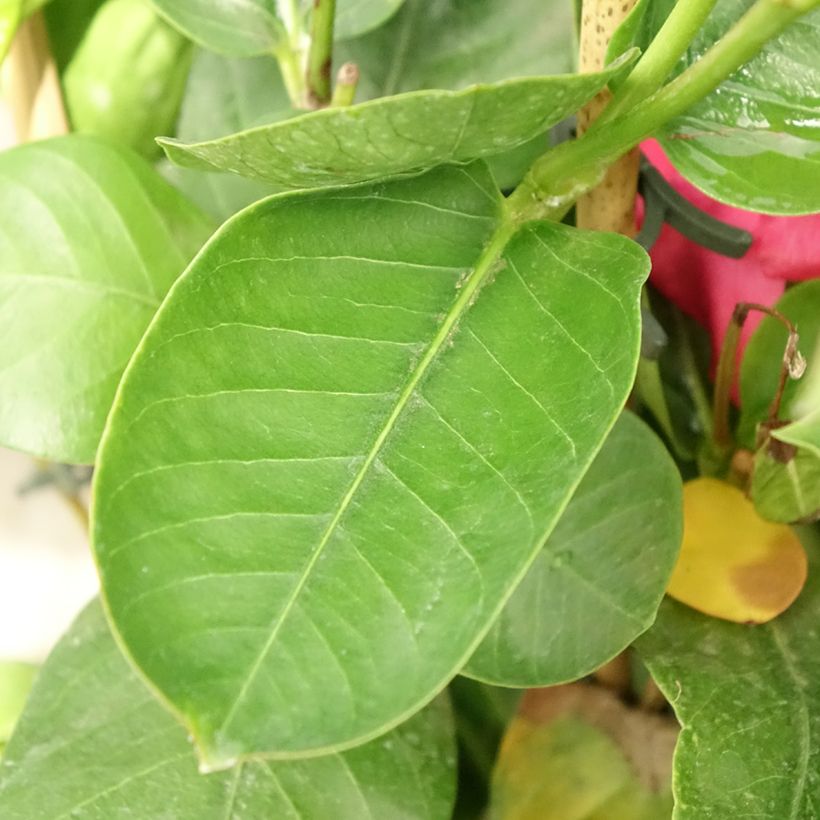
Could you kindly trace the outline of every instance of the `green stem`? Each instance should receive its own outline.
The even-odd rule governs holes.
[[[331,107],[347,107],[353,103],[359,79],[359,70],[357,65],[352,62],[347,62],[342,65],[338,72],[335,86],[330,103]]]
[[[715,380],[713,399],[713,412],[712,439],[718,453],[725,453],[732,447],[733,439],[730,424],[730,398],[735,369],[735,364],[741,331],[748,311],[739,304],[734,311],[723,340]]]
[[[535,219],[560,220],[578,197],[595,186],[613,162],[668,121],[681,114],[712,91],[759,52],[764,45],[779,34],[798,17],[820,4],[820,0],[758,0],[745,15],[704,56],[652,97],[602,127],[593,127],[580,139],[558,145],[536,161],[523,181],[508,200],[513,218],[519,222]]]
[[[289,43],[285,43],[274,51],[288,96],[294,108],[300,108],[304,106],[305,92],[304,74],[299,54],[293,50]]]
[[[655,93],[664,83],[685,51],[699,31],[715,4],[717,0],[678,0],[664,23],[632,71],[625,80],[597,122],[598,126],[613,119]]]
[[[713,440],[718,449],[726,451],[732,446],[733,441],[729,423],[730,394],[734,378],[736,354],[741,331],[750,311],[761,312],[780,322],[789,334],[783,356],[777,387],[765,421],[771,423],[778,421],[782,399],[788,378],[799,379],[805,370],[805,361],[798,349],[799,335],[795,326],[789,319],[776,309],[762,304],[745,302],[736,305],[723,342],[716,377],[713,415],[714,419]]]
[[[334,24],[336,0],[314,0],[311,18],[311,31],[307,65],[307,95],[309,106],[316,108],[325,106],[331,101],[331,74]]]

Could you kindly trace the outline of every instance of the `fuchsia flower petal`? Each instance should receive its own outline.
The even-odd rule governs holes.
[[[745,301],[773,305],[784,291],[786,283],[820,277],[820,215],[793,217],[776,217],[737,209],[712,199],[689,183],[676,171],[655,141],[646,141],[641,147],[646,156],[679,193],[715,218],[749,231],[754,238],[750,249],[742,259],[731,259],[699,246],[665,224],[651,253],[652,263],[651,283],[665,296],[708,329],[712,342],[714,367],[735,303]],[[761,317],[752,313],[744,327],[739,348],[739,356]]]

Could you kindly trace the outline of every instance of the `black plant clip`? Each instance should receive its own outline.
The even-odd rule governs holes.
[[[643,225],[636,239],[647,251],[653,246],[659,235],[664,222],[695,243],[725,256],[737,259],[744,257],[754,239],[748,231],[733,226],[714,218],[694,205],[674,189],[658,171],[642,155],[639,182],[639,192],[644,199],[645,211]]]
[[[643,198],[645,210],[642,227],[635,240],[648,252],[657,240],[664,222],[695,243],[725,256],[738,259],[744,257],[754,239],[749,232],[716,219],[693,204],[674,189],[656,168],[642,154],[638,187],[639,192]],[[648,309],[642,308],[643,327],[641,345],[641,355],[648,359],[657,359],[667,343],[666,333]]]

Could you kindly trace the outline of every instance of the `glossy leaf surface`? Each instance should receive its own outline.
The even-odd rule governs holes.
[[[212,139],[261,124],[285,119],[293,114],[276,62],[268,57],[243,59],[226,57],[206,50],[198,50],[190,72],[175,133],[180,140],[193,142]],[[161,172],[190,199],[221,222],[253,202],[278,191],[277,187],[233,174],[182,168],[165,160]]]
[[[796,214],[820,211],[820,102],[820,12],[815,11],[793,22],[783,34],[766,45],[758,55],[710,95],[664,127],[659,137],[672,162],[690,181],[715,198],[740,208],[777,214]],[[675,70],[677,74],[700,58],[752,4],[753,0],[720,0]],[[619,44],[646,46],[664,20],[674,0],[645,0],[637,11],[645,10],[644,19],[628,22],[635,38]]]
[[[799,539],[788,526],[768,521],[761,517],[751,500],[737,487],[713,478],[701,477],[684,484],[684,529],[680,555],[669,584],[668,593],[678,600],[706,614],[741,623],[765,623],[786,610],[798,596],[806,579],[807,559]]]
[[[524,695],[519,712],[510,725],[504,739],[494,774],[489,820],[669,820],[672,808],[671,783],[672,753],[678,728],[667,719],[627,706],[610,691],[583,683],[529,691]]]
[[[672,601],[664,601],[654,627],[637,642],[638,649],[674,709],[683,728],[676,753],[674,783],[676,803],[675,817],[684,820],[753,816],[768,820],[815,817],[820,781],[820,577],[817,558],[820,542],[815,532],[803,527],[800,532],[812,562],[808,583],[795,604],[785,613],[767,625],[749,627],[711,619]]]
[[[765,317],[746,346],[740,374],[741,415],[737,434],[739,443],[754,449],[757,425],[767,418],[769,408],[776,393],[788,334],[784,326],[772,317]],[[789,289],[774,307],[795,324],[800,335],[799,349],[808,360],[809,368],[801,381],[787,380],[783,396],[780,418],[786,420],[801,417],[814,408],[795,404],[804,388],[820,374],[820,278],[800,283]]]
[[[638,292],[648,268],[644,252],[624,238],[532,223],[515,232],[485,167],[468,168],[447,167],[414,179],[363,188],[285,195],[260,202],[226,224],[179,282],[144,339],[119,392],[96,475],[94,539],[104,588],[117,629],[140,667],[169,700],[214,766],[255,750],[285,756],[345,747],[381,733],[423,705],[463,665],[537,552],[616,418],[632,383],[638,346]]]
[[[600,73],[519,79],[457,91],[419,91],[345,108],[328,108],[282,122],[262,126],[219,139],[185,145],[172,140],[160,140],[170,159],[180,165],[207,170],[229,171],[289,188],[327,186],[381,179],[420,171],[447,162],[464,163],[509,149],[526,142],[573,112],[605,86],[609,78],[623,69],[624,61]]]
[[[570,73],[573,69],[574,41],[571,6],[559,0],[468,0],[406,0],[400,12],[386,25],[365,37],[339,44],[334,51],[337,62],[356,61],[361,73],[357,100],[368,99],[421,89],[437,88],[460,89],[472,84],[496,82],[514,77]]]
[[[546,686],[583,677],[616,655],[652,624],[678,554],[682,527],[681,483],[677,468],[660,441],[644,423],[628,412],[619,419],[541,552],[466,668],[466,673],[499,685],[528,687]]]
[[[438,701],[386,737],[346,753],[312,760],[274,763],[262,761],[247,762],[225,773],[199,774],[194,753],[184,731],[160,705],[124,659],[110,633],[100,605],[95,601],[83,612],[43,666],[0,768],[0,811],[5,820],[69,817],[79,820],[119,820],[130,817],[211,820],[230,818],[332,818],[355,820],[365,817],[399,817],[411,820],[448,820],[454,795],[455,765],[451,718],[445,701]]]
[[[168,288],[210,233],[210,223],[137,156],[94,138],[71,136],[16,148],[0,155],[0,326],[3,334],[0,355],[0,443],[58,461],[92,462],[102,428],[123,368]]]

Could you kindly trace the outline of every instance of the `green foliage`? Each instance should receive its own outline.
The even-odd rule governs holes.
[[[629,413],[619,419],[545,546],[466,667],[466,673],[496,685],[530,687],[545,686],[581,678],[615,656],[651,625],[676,559],[681,537],[681,492],[678,471],[659,439],[641,422]]]
[[[569,73],[573,67],[575,50],[570,6],[560,0],[439,0],[405,0],[402,10],[386,25],[365,37],[339,44],[336,61],[353,60],[361,71],[358,99],[369,99],[422,89],[461,89],[475,83],[491,83],[515,77]]]
[[[820,457],[815,451],[802,447],[785,447],[775,438],[759,448],[755,456],[754,471],[750,488],[750,494],[760,515],[770,520],[786,523],[813,520],[820,514]],[[791,431],[790,437],[794,442],[798,437]]]
[[[21,19],[21,8],[22,0],[0,0],[0,61],[4,58],[7,52],[10,47],[18,26]]]
[[[657,682],[670,701],[683,728],[675,757],[675,817],[681,820],[754,816],[779,820],[784,817],[814,818],[820,781],[820,683],[817,621],[820,613],[820,582],[817,553],[820,543],[816,530],[799,530],[810,557],[809,579],[797,602],[784,614],[767,625],[749,626],[731,624],[707,617],[668,599],[661,607],[656,625],[636,644]]]
[[[619,653],[605,673],[615,678],[635,639],[684,726],[675,772],[676,817],[809,817],[817,800],[816,571],[793,609],[764,627],[729,626],[667,602],[654,622],[682,537],[680,469],[724,488],[758,521],[749,500],[716,477],[744,470],[743,456],[709,446],[709,384],[694,355],[702,340],[672,307],[657,361],[644,361],[631,409],[651,409],[678,458],[624,405],[635,387],[646,254],[628,238],[573,228],[572,207],[626,151],[655,134],[688,178],[723,201],[776,214],[819,210],[817,12],[796,19],[820,0],[754,0],[721,0],[697,33],[711,0],[677,0],[675,19],[690,22],[656,38],[673,0],[641,0],[610,48],[620,59],[599,72],[574,75],[576,7],[558,0],[64,0],[43,10],[74,131],[89,131],[0,153],[0,443],[60,462],[94,462],[91,530],[103,601],[87,608],[45,663],[0,768],[0,816],[18,820],[153,818],[462,818],[652,819],[670,814],[671,714],[647,716],[658,690],[634,672],[621,701],[589,683],[516,692],[584,677]],[[809,518],[820,495],[820,369],[815,365],[820,295],[816,280],[791,289],[778,307],[797,323],[810,368],[801,385],[788,384],[778,426],[758,454],[750,489],[758,510],[773,519]],[[745,353],[738,441],[749,448],[777,389],[786,332],[766,319]],[[40,41],[5,70],[17,131],[37,134],[53,82],[46,43]],[[777,548],[755,565],[718,509],[704,536],[720,539],[751,573],[755,600],[771,595],[780,570]],[[576,138],[567,120],[608,88],[616,94],[616,113]],[[39,0],[0,3],[0,50]],[[328,107],[312,110],[345,60],[357,64]],[[310,42],[311,14],[334,11],[335,33]],[[6,704],[0,744],[20,710],[19,685]],[[703,299],[724,305],[727,283],[717,279]],[[154,169],[132,151],[158,156],[157,136],[169,156]]]
[[[176,129],[177,138],[186,142],[197,142],[220,137],[265,123],[278,121],[294,115],[275,62],[267,57],[244,59],[226,57],[200,49],[194,57]],[[183,168],[165,160],[162,166],[162,174],[206,212],[223,221],[246,206],[280,189],[275,186],[231,174]]]
[[[664,126],[659,137],[672,162],[686,178],[713,197],[737,207],[773,214],[800,214],[820,211],[820,135],[815,114],[820,108],[820,11],[799,19],[778,38],[766,44],[761,53],[699,103]],[[673,4],[673,0],[641,0],[612,45],[610,55],[617,54],[635,44],[644,49],[659,30]],[[720,0],[674,72],[678,73],[694,63],[752,6],[753,0]]]
[[[175,288],[141,345],[118,396],[98,465],[94,540],[112,618],[129,651],[189,725],[206,759],[217,764],[250,752],[301,753],[350,745],[384,731],[429,699],[461,667],[543,542],[619,411],[634,374],[638,341],[638,294],[648,266],[644,254],[628,240],[539,223],[516,232],[484,167],[452,168],[381,186],[275,197],[245,211],[220,231]],[[533,348],[554,359],[550,370],[532,370],[527,364]],[[271,541],[289,545],[280,552],[262,548]],[[502,317],[517,315],[515,330]]]
[[[107,138],[128,146],[149,157],[159,153],[154,137],[173,128],[181,101],[192,54],[191,44],[168,25],[142,0],[108,0],[98,12],[64,75],[66,102],[74,130]]]
[[[274,53],[286,40],[297,41],[307,27],[307,18],[314,4],[312,0],[151,0],[157,9],[174,25],[195,42],[211,50],[230,56],[247,57]],[[404,0],[336,0],[337,8],[335,34],[338,39],[355,37],[379,26],[394,14],[402,4]]]
[[[94,138],[71,136],[12,149],[0,155],[0,318],[4,341],[0,354],[0,443],[55,460],[82,463],[92,463],[102,429],[123,368],[165,293],[210,232],[210,224],[134,154]]]
[[[36,667],[31,664],[7,661],[0,661],[0,758],[2,758],[5,746],[22,711],[36,672]]]
[[[0,805],[7,820],[68,817],[85,818],[165,817],[217,820],[228,817],[265,818],[293,817],[359,820],[363,817],[401,817],[410,820],[448,820],[454,796],[454,755],[451,719],[447,702],[441,699],[388,736],[346,753],[308,760],[287,762],[250,761],[228,772],[204,775],[197,771],[195,756],[184,731],[161,706],[129,666],[112,637],[99,604],[95,601],[83,612],[44,665],[0,768]]]
[[[742,412],[738,428],[738,439],[743,446],[754,447],[756,426],[767,417],[768,409],[776,393],[788,334],[783,324],[770,317],[765,316],[746,347],[740,373],[740,388]],[[812,363],[820,346],[820,280],[811,280],[792,287],[778,302],[776,308],[796,326],[800,336],[799,348]],[[800,391],[802,382],[790,379],[786,385],[781,406],[780,419],[787,420],[794,418],[793,405]]]
[[[221,53],[234,56],[252,56],[272,53],[287,37],[285,23],[279,15],[277,0],[151,0],[156,9],[189,38],[202,46]],[[283,3],[282,8],[293,7],[294,3]]]
[[[523,702],[518,715],[509,726],[493,776],[489,820],[667,820],[672,810],[669,757],[677,729],[656,716],[630,709],[609,692],[580,684],[532,691]]]
[[[229,171],[288,188],[328,186],[382,179],[414,172],[446,162],[465,163],[518,146],[541,133],[577,109],[601,90],[612,76],[624,70],[637,55],[631,53],[603,72],[580,75],[510,80],[491,85],[472,87],[462,91],[420,91],[368,102],[348,108],[330,108],[213,140],[186,145],[174,140],[159,140],[171,160],[181,165],[200,169]]]

